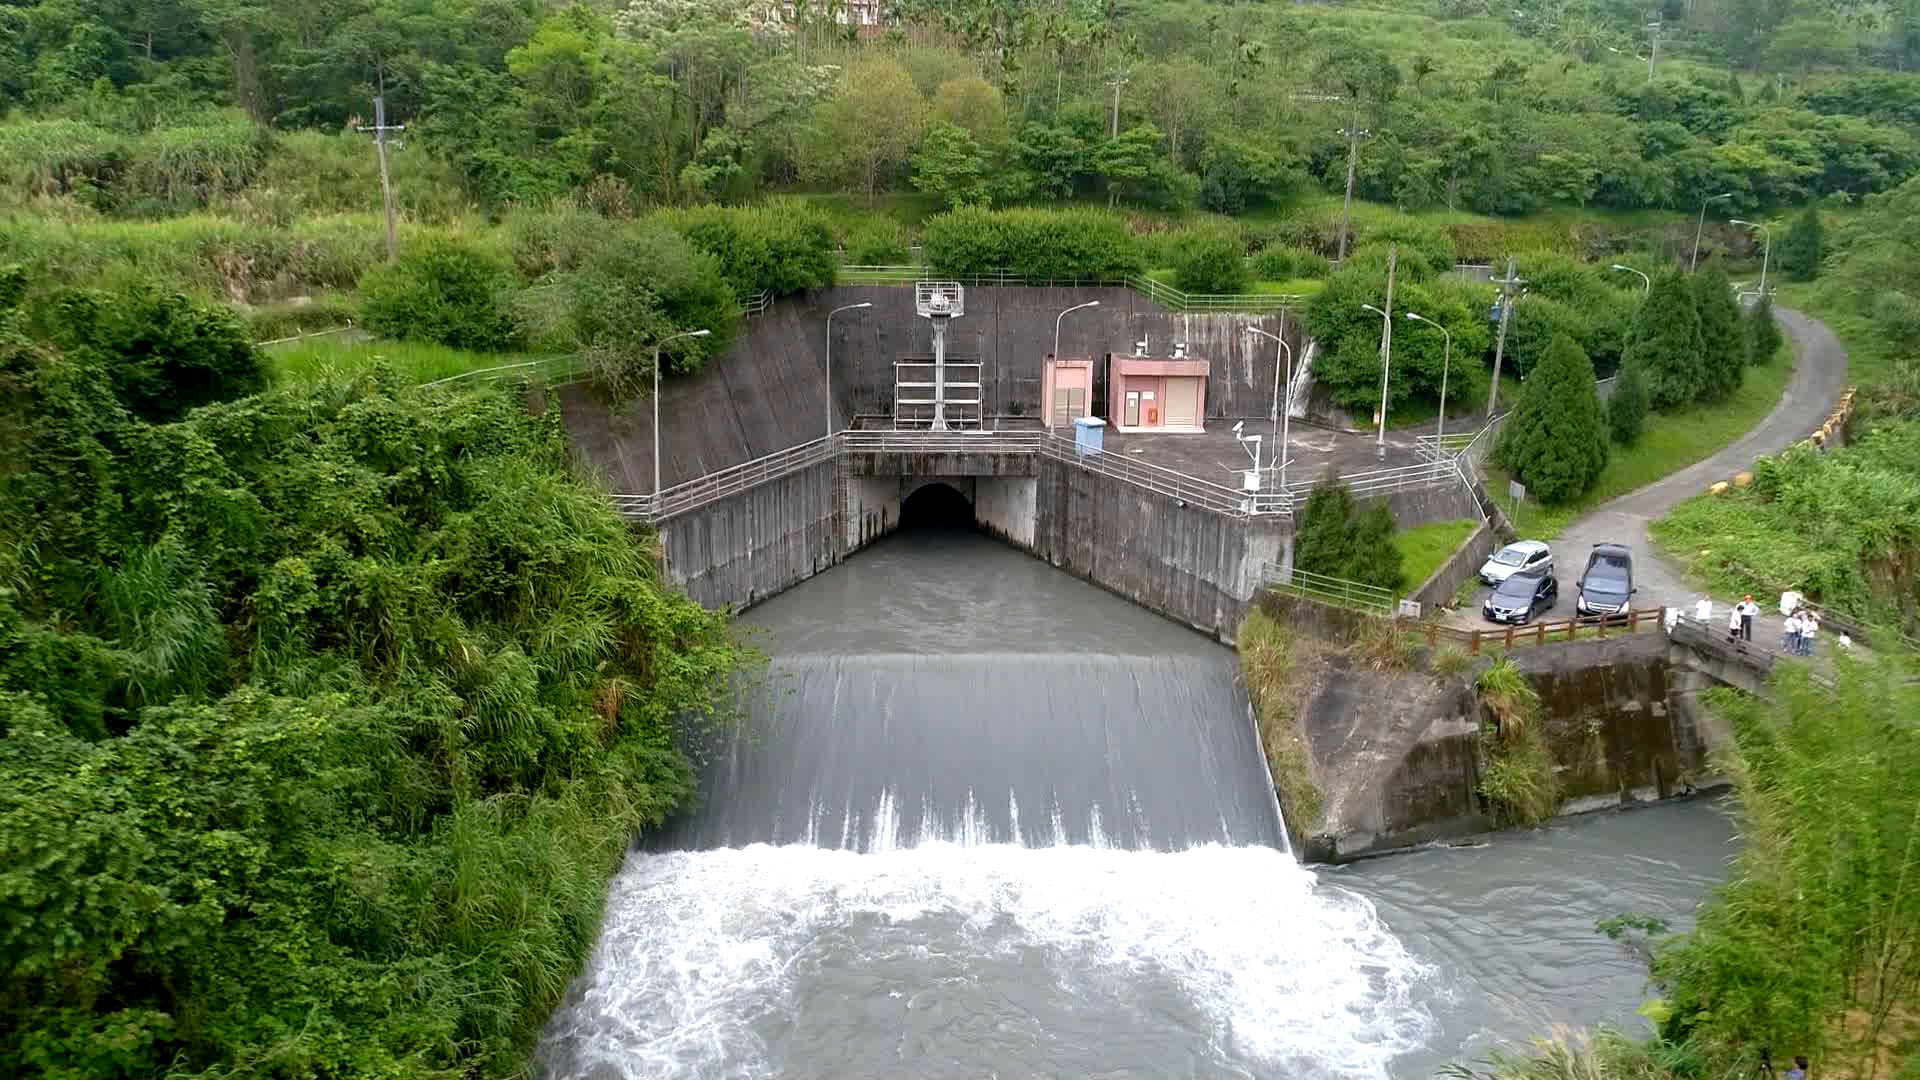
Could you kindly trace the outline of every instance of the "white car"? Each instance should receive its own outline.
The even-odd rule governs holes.
[[[1550,549],[1544,542],[1528,540],[1510,544],[1494,553],[1479,569],[1478,576],[1483,583],[1496,586],[1518,573],[1553,575],[1553,561]]]

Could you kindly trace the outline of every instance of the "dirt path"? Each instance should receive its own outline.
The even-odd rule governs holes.
[[[1552,541],[1561,600],[1550,618],[1571,617],[1579,574],[1594,543],[1622,543],[1633,551],[1636,588],[1634,607],[1683,606],[1689,615],[1700,593],[1686,584],[1678,568],[1658,556],[1647,532],[1648,524],[1711,485],[1749,467],[1758,456],[1776,453],[1818,429],[1842,394],[1846,381],[1846,354],[1827,326],[1797,311],[1781,308],[1775,314],[1794,344],[1795,369],[1779,402],[1762,422],[1720,452],[1642,488],[1608,501],[1570,524]],[[1778,597],[1756,597],[1764,612],[1755,637],[1773,641],[1779,634]],[[1454,614],[1464,624],[1480,625],[1479,606],[1482,597]],[[1738,597],[1715,597],[1716,620],[1725,618],[1726,606]]]

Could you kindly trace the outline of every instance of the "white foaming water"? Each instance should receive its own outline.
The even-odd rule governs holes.
[[[614,887],[597,951],[570,1002],[554,1019],[540,1058],[551,1075],[580,1078],[1130,1075],[1384,1077],[1393,1058],[1425,1044],[1434,1023],[1413,992],[1428,975],[1380,921],[1367,899],[1326,884],[1271,848],[1206,846],[1175,852],[934,842],[887,851],[884,828],[859,853],[795,845],[632,856]]]

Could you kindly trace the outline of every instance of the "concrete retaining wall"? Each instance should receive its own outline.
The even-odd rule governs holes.
[[[661,399],[663,484],[678,483],[824,435],[828,432],[826,313],[845,304],[871,302],[874,307],[835,316],[832,347],[833,427],[847,426],[856,415],[891,415],[895,361],[910,355],[931,355],[929,322],[914,315],[911,286],[840,286],[775,301],[765,313],[744,321],[734,345],[695,376],[667,380]],[[1241,333],[1248,324],[1285,336],[1299,350],[1299,328],[1279,315],[1173,314],[1127,287],[1090,289],[1007,287],[968,289],[965,314],[949,329],[948,355],[981,361],[985,409],[991,416],[1038,417],[1043,360],[1053,347],[1055,318],[1067,307],[1097,299],[1102,306],[1073,313],[1061,326],[1062,355],[1128,354],[1142,337],[1162,356],[1181,340],[1212,363],[1205,399],[1209,418],[1266,416],[1272,399],[1277,350],[1270,341]],[[560,392],[565,419],[578,451],[617,491],[646,492],[652,483],[652,406],[645,400],[610,408],[582,385]]]
[[[1039,475],[1033,553],[1056,566],[1222,640],[1230,641],[1248,606],[1264,564],[1290,562],[1292,535],[1290,522],[1233,518],[1199,509],[1074,464],[1047,459]]]
[[[1475,577],[1480,567],[1499,545],[1493,529],[1483,521],[1455,550],[1443,564],[1411,593],[1409,598],[1422,604],[1422,612],[1429,612],[1450,602],[1463,583]]]
[[[838,559],[834,528],[836,472],[829,461],[758,486],[700,510],[670,519],[659,530],[667,577],[699,603],[710,608],[745,607],[769,597],[833,565]]]

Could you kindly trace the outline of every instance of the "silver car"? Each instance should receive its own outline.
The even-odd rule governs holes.
[[[1547,543],[1538,541],[1526,540],[1512,543],[1495,552],[1480,568],[1478,575],[1483,584],[1496,586],[1517,573],[1553,575],[1553,558]]]

